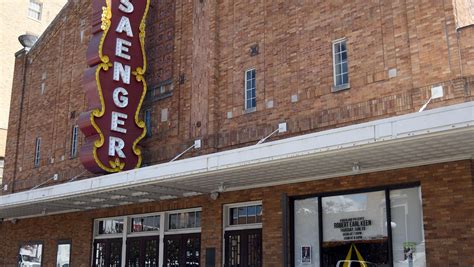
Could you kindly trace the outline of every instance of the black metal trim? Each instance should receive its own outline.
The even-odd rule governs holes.
[[[392,232],[391,221],[392,223],[391,214],[391,206],[390,193],[390,189],[386,189],[385,192],[386,208],[387,224],[388,244],[388,257],[390,266],[393,267],[393,253],[392,236]]]
[[[287,267],[288,265],[288,245],[289,241],[288,232],[289,220],[288,216],[289,212],[289,207],[288,203],[289,201],[288,197],[286,193],[282,193],[281,196],[280,202],[282,211],[282,228],[283,244],[282,248],[283,258],[283,267]]]
[[[57,241],[56,252],[56,261],[57,261],[57,257],[59,245],[69,245],[69,266],[71,266],[72,258],[72,240],[70,239],[61,239]],[[57,262],[56,263],[57,266]]]
[[[294,266],[295,256],[295,250],[294,237],[293,239],[295,232],[294,226],[295,228],[294,219],[294,201],[291,201],[288,197],[289,216],[288,220],[289,220],[288,224],[290,229],[289,230],[289,234],[288,238],[290,239],[289,242],[290,249],[289,253],[290,257],[289,258],[290,262],[289,266]]]
[[[23,242],[19,242],[17,253],[17,257],[20,255],[20,250],[23,245],[40,245],[42,246],[41,255],[41,261],[40,263],[42,267],[43,265],[44,254],[45,248],[45,242],[43,241],[30,240],[30,241]],[[18,262],[18,258],[17,258],[17,259]]]
[[[405,183],[380,186],[336,191],[294,196],[287,196],[291,210],[288,211],[290,220],[288,225],[292,227],[290,230],[289,242],[291,247],[291,262],[289,265],[293,267],[295,266],[295,256],[293,252],[295,248],[294,219],[294,202],[297,200],[302,200],[310,198],[318,198],[318,226],[317,224],[319,235],[319,246],[320,266],[323,266],[323,259],[322,246],[323,240],[322,217],[322,198],[332,196],[363,193],[367,193],[379,191],[384,191],[385,193],[386,204],[387,224],[389,263],[393,267],[393,258],[392,235],[391,227],[388,226],[391,221],[390,200],[390,191],[395,190],[412,188],[422,186],[420,181]]]
[[[345,190],[325,192],[308,194],[295,196],[291,196],[289,197],[291,201],[304,199],[318,197],[325,197],[343,195],[351,194],[366,193],[378,191],[383,191],[387,189],[391,190],[404,189],[420,186],[422,184],[418,181],[414,182],[399,184],[380,186],[373,187],[361,188]]]
[[[323,226],[322,217],[322,198],[320,195],[318,198],[318,223],[317,228],[318,226],[319,245],[319,252],[320,266],[323,266],[323,253],[322,249],[323,245],[323,229],[322,224]]]

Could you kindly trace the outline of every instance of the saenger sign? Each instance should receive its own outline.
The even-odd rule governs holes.
[[[81,161],[88,170],[95,173],[110,173],[137,168],[142,164],[141,152],[138,146],[139,141],[145,136],[146,131],[144,122],[139,119],[139,112],[146,93],[146,83],[144,77],[146,69],[146,58],[144,46],[145,30],[145,21],[149,8],[150,0],[93,0],[93,15],[92,36],[87,53],[87,62],[89,67],[84,74],[84,87],[89,105],[89,111],[81,114],[78,124],[85,137],[85,141],[81,149]]]

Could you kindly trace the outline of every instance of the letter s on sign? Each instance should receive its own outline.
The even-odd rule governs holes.
[[[131,13],[133,12],[134,8],[133,4],[128,0],[120,0],[121,3],[119,7],[120,10],[125,13]]]

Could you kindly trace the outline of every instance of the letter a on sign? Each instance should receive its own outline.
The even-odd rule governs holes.
[[[141,167],[142,158],[139,143],[146,134],[145,124],[137,115],[140,111],[143,100],[147,90],[144,76],[146,72],[145,37],[145,22],[151,0],[92,0],[93,13],[92,35],[87,54],[87,62],[89,67],[84,74],[84,89],[88,97],[89,110],[81,114],[78,123],[81,130],[85,136],[83,146],[80,153],[81,161],[87,170],[99,174],[112,173]]]

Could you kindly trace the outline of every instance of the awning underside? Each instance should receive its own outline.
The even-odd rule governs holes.
[[[174,162],[147,167],[127,172],[99,177],[7,195],[0,197],[0,218],[8,219],[111,207],[205,194],[218,190],[221,184],[228,191],[313,180],[363,173],[465,159],[472,159],[474,155],[474,102],[357,125],[263,144]],[[361,167],[359,172],[352,170],[355,162]]]

